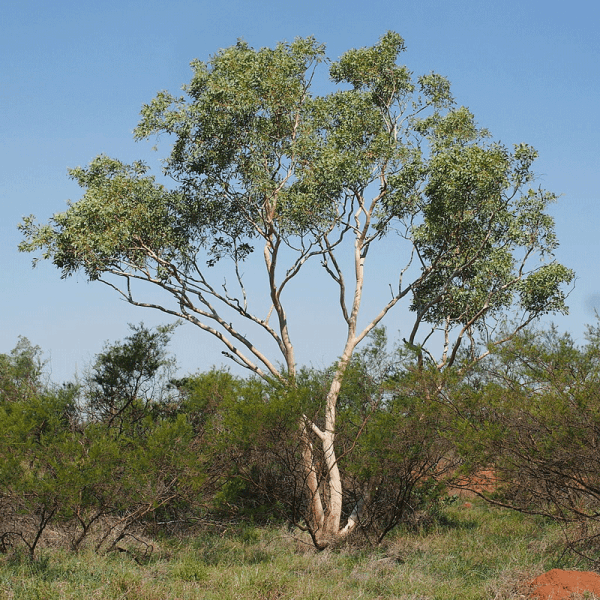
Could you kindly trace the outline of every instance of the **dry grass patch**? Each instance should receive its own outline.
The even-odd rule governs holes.
[[[574,563],[561,555],[560,529],[548,521],[490,508],[475,502],[469,510],[457,506],[447,509],[445,519],[426,528],[397,530],[381,547],[367,548],[348,545],[318,553],[301,536],[293,537],[283,528],[242,528],[221,533],[203,533],[187,538],[167,538],[160,540],[160,550],[139,564],[130,553],[114,553],[101,557],[87,548],[77,555],[65,550],[44,551],[38,560],[32,561],[23,556],[0,557],[0,599],[27,600],[39,598],[123,600],[325,600],[372,600],[381,599],[416,600],[515,600],[521,597],[521,584],[553,567],[572,568]]]

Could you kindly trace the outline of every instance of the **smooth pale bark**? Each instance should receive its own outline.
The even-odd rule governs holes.
[[[348,330],[344,351],[339,361],[326,399],[325,428],[320,434],[327,471],[328,499],[324,530],[317,537],[320,544],[327,545],[328,541],[348,535],[358,524],[358,510],[353,516],[342,529],[341,524],[343,504],[343,485],[335,447],[337,404],[344,376],[359,340],[356,336],[357,320],[362,298],[364,275],[364,244],[370,224],[370,211],[365,210],[362,198],[358,201],[361,207],[355,215],[356,229],[356,236],[354,253],[355,271],[355,289],[351,312],[347,320]],[[315,509],[322,508],[322,502],[315,503],[312,487],[309,483],[308,488],[313,500],[311,507],[314,513]],[[312,522],[320,522],[317,514],[312,514]],[[312,473],[306,472],[307,481],[311,479]],[[343,279],[340,278],[339,285],[343,288]],[[364,223],[360,222],[360,216],[364,216]],[[313,464],[305,459],[305,465]]]
[[[307,427],[306,419],[303,419],[301,425],[302,456],[309,498],[311,521],[309,525],[314,532],[323,531],[325,520],[325,515],[319,491],[319,483],[314,464],[314,456],[313,447]]]
[[[343,375],[350,359],[350,355],[341,360],[326,400],[326,426],[322,443],[328,473],[329,495],[329,508],[327,522],[327,533],[334,536],[339,534],[342,511],[343,495],[341,476],[335,450],[336,414],[337,401],[339,396]]]

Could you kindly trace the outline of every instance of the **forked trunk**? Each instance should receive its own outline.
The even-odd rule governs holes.
[[[332,543],[345,537],[354,530],[358,522],[362,506],[357,506],[342,528],[343,489],[342,482],[335,445],[336,410],[342,379],[350,359],[351,352],[347,352],[340,361],[326,400],[325,430],[321,430],[317,425],[304,418],[301,427],[301,434],[303,445],[303,465],[308,499],[309,515],[307,524],[314,542],[319,549],[323,549]],[[321,441],[327,476],[325,482],[319,482],[313,445],[310,439],[311,432],[317,435]]]

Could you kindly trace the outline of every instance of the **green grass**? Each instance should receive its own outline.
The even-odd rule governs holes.
[[[248,527],[219,534],[202,534],[192,538],[159,540],[160,549],[140,564],[127,552],[101,556],[86,550],[77,554],[63,550],[43,550],[35,562],[17,555],[0,557],[0,599],[29,600],[43,599],[172,600],[251,600],[301,599],[306,600],[395,599],[410,600],[506,600],[519,598],[518,585],[553,567],[573,568],[573,558],[562,556],[561,535],[556,525],[544,520],[475,503],[471,508],[456,506],[447,509],[444,521],[421,531],[398,530],[381,547],[368,549],[349,546],[316,553],[306,539],[293,538],[285,529]]]

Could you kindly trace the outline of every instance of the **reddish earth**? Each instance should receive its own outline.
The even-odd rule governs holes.
[[[530,582],[527,586],[528,590],[527,600],[574,600],[582,598],[591,599],[596,598],[600,599],[600,575],[593,572],[569,571],[553,569]],[[479,493],[489,493],[495,491],[497,484],[497,480],[495,472],[491,470],[482,470],[470,477],[455,481],[453,486],[449,486],[449,493],[457,495],[464,500],[471,498]],[[462,505],[463,508],[471,508],[472,504],[466,500]]]
[[[470,498],[476,496],[477,492],[482,493],[492,493],[496,488],[497,482],[496,473],[492,470],[480,470],[477,474],[459,479],[455,480],[448,488],[449,493],[457,495],[462,498]]]
[[[528,598],[531,600],[570,600],[574,594],[582,595],[586,592],[591,592],[596,596],[600,597],[600,575],[592,572],[568,571],[554,569],[532,580],[529,585],[531,590]]]

